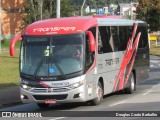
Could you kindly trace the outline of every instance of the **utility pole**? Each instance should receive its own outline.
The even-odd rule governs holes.
[[[83,16],[83,8],[86,1],[87,0],[84,0],[82,5],[81,8],[81,16]]]
[[[43,0],[41,0],[40,3],[40,13],[41,21],[43,19],[42,15],[43,7]]]
[[[130,8],[131,12],[130,10],[131,17],[131,21],[133,18],[133,14],[132,10],[133,12],[132,7],[132,0],[130,3],[131,10]]]
[[[57,4],[56,13],[56,17],[59,18],[60,18],[60,0],[57,0]]]
[[[51,17],[53,9],[51,8],[53,7],[52,4],[52,0],[50,0],[50,17]]]

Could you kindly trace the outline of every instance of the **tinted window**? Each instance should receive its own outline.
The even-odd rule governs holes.
[[[148,34],[147,30],[145,26],[138,26],[137,30],[137,34],[136,35],[140,32],[141,32],[141,34],[139,42],[138,48],[144,48],[148,43]]]
[[[126,49],[129,38],[129,36],[131,36],[132,31],[132,27],[130,26],[131,27],[127,26],[120,26],[119,29],[119,51],[127,50]]]
[[[98,41],[99,41],[98,45],[98,49],[100,54],[102,53],[106,53],[120,51],[126,50],[128,39],[129,41],[129,35],[130,37],[133,28],[128,26],[106,26],[108,27],[104,26],[100,26],[99,28]]]
[[[113,38],[111,34],[111,30],[110,27],[102,26],[99,27],[98,39],[99,43],[98,42],[98,47],[99,53],[104,53],[113,52],[113,47],[112,49],[113,45],[111,42],[113,42]]]

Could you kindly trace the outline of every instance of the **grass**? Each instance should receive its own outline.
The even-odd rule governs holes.
[[[156,46],[154,43],[151,43],[150,50],[150,54],[153,55],[160,56],[160,44]]]
[[[17,45],[16,43],[16,50],[15,54],[16,53],[14,57],[11,57],[9,54],[9,45],[10,41],[8,40],[6,40],[2,42],[2,53],[0,53],[0,88],[8,87],[10,86],[14,86],[19,84],[19,51],[20,43],[19,41]],[[160,46],[156,46],[156,45],[152,43],[150,49],[150,54],[155,55],[159,55],[160,57]]]
[[[3,40],[1,41],[2,47],[2,49],[9,49],[10,40]],[[19,40],[15,45],[16,48],[19,48],[21,42]]]
[[[6,40],[2,42],[2,50],[0,54],[0,88],[8,87],[18,85],[19,81],[19,49],[20,43],[19,41],[17,45],[16,43],[16,50],[15,54],[16,53],[14,57],[11,57],[9,54],[9,45],[10,41],[8,40]]]

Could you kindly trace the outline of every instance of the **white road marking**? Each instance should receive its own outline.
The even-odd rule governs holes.
[[[150,65],[150,67],[153,67],[155,65]]]
[[[51,120],[58,120],[66,118],[67,117],[56,117],[58,118],[48,119]]]
[[[146,92],[141,95],[146,95],[150,93],[151,92],[153,91],[151,90],[150,90]]]
[[[159,61],[151,60],[150,61],[150,62],[155,63],[159,63]]]
[[[160,83],[151,87],[154,88],[158,86],[160,86]]]
[[[111,107],[121,104],[126,103],[126,101],[122,101],[114,104],[112,104],[107,107]]]

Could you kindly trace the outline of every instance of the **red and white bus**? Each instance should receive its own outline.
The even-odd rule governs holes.
[[[149,50],[147,26],[145,22],[141,21],[138,21],[122,19],[112,16],[102,17],[95,17],[73,17],[43,20],[35,22],[27,27],[22,34],[12,39],[10,46],[10,55],[14,57],[14,46],[16,42],[22,38],[21,42],[20,57],[20,89],[21,99],[23,103],[36,103],[40,107],[48,107],[52,103],[86,102],[88,101],[94,105],[100,104],[103,100],[103,96],[116,91],[123,90],[127,93],[131,94],[136,88],[137,83],[146,79],[149,77]]]

